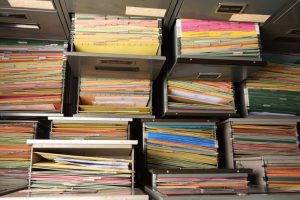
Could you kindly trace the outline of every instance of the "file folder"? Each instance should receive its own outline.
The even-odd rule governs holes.
[[[189,170],[157,170],[149,170],[152,180],[152,188],[157,191],[163,195],[171,196],[192,195],[204,195],[211,194],[215,195],[228,194],[243,194],[247,193],[247,189],[248,181],[247,179],[248,175],[253,170],[247,169],[236,170],[224,169]]]
[[[266,178],[269,191],[269,192],[273,193],[290,192],[299,192],[300,190],[300,156],[277,156],[279,157],[275,157],[265,158],[265,164]]]
[[[295,62],[299,59],[300,55],[294,54],[284,54],[276,53],[274,54],[266,54],[265,56],[268,61],[268,66],[260,70],[255,74],[249,77],[246,82],[245,89],[245,95],[246,109],[252,114],[258,114],[262,113],[270,115],[299,115],[300,111],[300,103],[299,99],[300,91],[300,72],[299,67],[300,65]]]
[[[122,54],[145,55],[153,56],[160,55],[161,25],[161,19],[150,19],[139,17],[134,18],[114,16],[106,16],[94,14],[82,14],[76,13],[73,20],[74,26],[73,36],[75,51],[80,52],[107,53],[105,54]]]
[[[146,156],[146,163],[148,168],[156,168],[160,169],[164,168],[169,169],[179,169],[177,168],[189,169],[193,168],[198,169],[217,168],[218,164],[218,144],[215,135],[215,127],[214,123],[190,123],[154,122],[152,123],[148,122],[144,124],[144,148]]]
[[[51,113],[62,113],[62,104],[64,81],[64,54],[65,46],[63,42],[32,41],[30,40],[25,41],[17,40],[8,40],[0,39],[0,89],[0,112],[20,112]]]
[[[79,97],[80,99],[78,112],[83,114],[106,115],[119,115],[123,116],[128,115],[149,115],[151,112],[150,108],[151,102],[151,84],[150,80],[142,79],[109,78],[101,78],[85,77],[81,77],[80,82],[80,90]]]
[[[34,138],[36,130],[37,122],[33,121],[1,121],[0,124],[1,129],[0,134],[0,175],[1,179],[0,184],[0,194],[28,187],[29,179],[29,172],[31,157],[31,147],[26,144],[26,140]]]
[[[258,24],[254,23],[237,22],[233,22],[213,20],[184,19],[177,19],[176,24],[176,29],[177,35],[179,42],[179,49],[180,55],[185,56],[191,56],[195,55],[200,56],[223,57],[230,57],[259,58],[260,54],[259,29]]]
[[[132,119],[122,119],[124,120],[118,119],[93,119],[87,118],[83,120],[79,118],[74,117],[70,119],[66,118],[49,118],[52,120],[50,138],[53,140],[124,140],[129,139],[129,124],[128,122]]]
[[[168,80],[168,111],[187,112],[217,112],[221,113],[224,112],[235,113],[234,94],[233,88],[231,82],[221,81],[209,81],[187,80]]]
[[[34,195],[49,194],[52,192],[63,194],[75,193],[82,194],[110,193],[128,193],[128,190],[134,190],[134,152],[133,145],[137,145],[137,141],[120,140],[39,140],[27,140],[27,144],[32,144],[33,150],[32,168],[30,176],[30,192]]]
[[[255,117],[257,118],[253,118],[237,119],[231,118],[227,120],[221,124],[224,144],[224,154],[225,158],[226,166],[230,168],[235,168],[235,159],[243,159],[249,157],[272,156],[296,156],[300,154],[299,147],[297,123],[297,119],[271,119],[261,118]]]

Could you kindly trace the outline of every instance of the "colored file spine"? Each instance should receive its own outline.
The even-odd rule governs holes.
[[[150,114],[150,80],[137,79],[97,78],[81,78],[80,89],[80,98],[79,113],[100,114],[140,115],[145,115]]]
[[[231,82],[222,82],[196,81],[168,80],[168,110],[174,110],[192,112],[198,111],[199,112],[211,111],[212,112],[235,112],[234,98],[234,94]]]
[[[181,55],[196,55],[200,56],[225,57],[237,57],[260,58],[259,30],[258,25],[254,23],[226,22],[228,21],[203,20],[189,19],[178,19],[176,23],[177,36],[179,41],[179,47]]]
[[[25,188],[28,186],[29,171],[31,154],[31,147],[26,144],[26,140],[34,138],[36,123],[32,122],[0,122],[0,140],[0,175],[1,179],[0,184],[0,193],[18,189]]]
[[[62,113],[62,101],[64,77],[64,51],[65,47],[64,43],[60,42],[30,41],[8,40],[0,40],[0,104],[0,111],[13,111],[53,113]]]
[[[61,123],[55,122],[57,123],[53,123],[53,125],[51,135],[51,139],[60,140],[74,139],[93,140],[126,140],[128,137],[128,125],[118,124],[108,124],[86,123]]]
[[[245,98],[247,102],[247,108],[251,114],[262,113],[274,115],[300,115],[300,102],[299,98],[300,92],[300,71],[299,64],[292,63],[298,58],[298,60],[300,56],[295,54],[296,55],[267,54],[266,59],[270,60],[269,61],[268,66],[262,69],[248,79],[247,79],[246,83],[245,94],[246,94]]]
[[[193,125],[177,124],[179,125],[171,124],[145,124],[145,141],[146,157],[148,168],[163,168],[167,169],[172,168],[193,168],[197,169],[202,168],[216,168],[218,162],[217,158],[218,154],[217,150],[218,146],[215,137],[215,125]]]
[[[92,52],[96,53],[119,54],[148,55],[154,56],[159,54],[161,31],[159,19],[155,20],[142,18],[133,19],[124,17],[106,17],[101,15],[81,14],[75,14],[74,21],[74,37],[73,35],[75,50],[78,52]]]
[[[297,128],[296,125],[283,125],[253,124],[234,124],[234,122],[231,126],[232,131],[232,135],[233,149],[234,157],[250,156],[273,155],[299,155]]]

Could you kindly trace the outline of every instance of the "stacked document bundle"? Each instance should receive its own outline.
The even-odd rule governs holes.
[[[74,23],[74,37],[73,35],[75,50],[78,52],[92,52],[97,53],[120,54],[150,55],[154,56],[159,54],[161,31],[160,25],[161,21],[158,19],[134,18],[111,16],[107,17],[95,14],[75,14]]]
[[[128,137],[128,125],[126,124],[110,124],[88,123],[53,123],[51,135],[51,139],[65,140],[72,139],[98,140],[126,140]]]
[[[61,112],[63,86],[64,72],[64,51],[65,47],[63,42],[30,41],[6,40],[0,40],[0,111],[32,111],[55,112]]]
[[[108,157],[94,157],[70,155],[39,152],[35,152],[34,154],[41,157],[41,161],[33,163],[33,169],[31,177],[31,187],[33,190],[47,192],[47,191],[76,192],[87,192],[94,193],[106,190],[120,190],[124,189],[126,190],[131,187],[131,167],[132,161],[128,159],[124,159]]]
[[[234,157],[248,156],[271,155],[299,155],[298,141],[297,128],[296,124],[294,125],[285,125],[251,124],[232,124],[231,128],[232,130],[233,149]]]
[[[246,81],[245,96],[248,111],[255,114],[263,113],[272,114],[279,114],[300,115],[300,64],[290,63],[288,62],[293,62],[296,58],[300,59],[300,55],[296,56],[296,55],[286,56],[275,54],[266,58],[278,63],[273,63],[269,62],[267,67],[265,67],[252,76]],[[284,58],[283,60],[279,60],[279,58]],[[294,58],[289,58],[292,56]]]
[[[195,169],[204,168],[216,168],[218,162],[217,158],[218,154],[217,150],[218,146],[215,136],[215,125],[211,124],[177,124],[168,123],[164,124],[145,124],[145,131],[146,134],[145,139],[146,157],[148,168],[191,168]]]
[[[80,89],[80,100],[79,111],[80,113],[99,114],[104,114],[145,115],[150,114],[149,102],[150,92],[150,80],[136,79],[124,79],[102,78],[81,78]]]
[[[275,160],[268,160],[265,165],[266,165],[266,170],[265,168],[267,184],[269,189],[269,192],[300,192],[300,157],[298,156],[291,156],[287,157],[288,156]]]
[[[180,174],[176,175],[172,174],[172,177],[160,177],[156,179],[157,189],[160,193],[167,195],[188,195],[209,194],[234,194],[247,193],[247,187],[248,183],[247,178],[247,174],[229,173],[216,173],[214,174],[210,173],[205,174],[184,174]]]
[[[222,21],[206,20],[184,19],[178,19],[176,23],[177,36],[179,41],[179,47],[181,55],[196,55],[200,56],[225,57],[241,57],[256,58],[260,57],[259,32],[259,28],[257,24],[253,23],[232,22]]]
[[[235,112],[234,99],[234,95],[231,82],[224,82],[194,81],[168,80],[168,109],[171,110],[185,111],[189,112],[198,111],[198,112],[203,111],[226,112]]]
[[[28,186],[28,174],[30,165],[31,149],[30,145],[26,145],[26,140],[34,137],[36,123],[32,122],[20,122],[16,123],[12,122],[1,122],[0,127],[1,131],[0,132],[0,193],[15,189],[24,188]]]

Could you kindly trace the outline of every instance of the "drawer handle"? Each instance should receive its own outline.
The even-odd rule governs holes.
[[[99,59],[98,62],[98,64],[113,65],[120,65],[118,66],[123,65],[127,66],[130,65],[136,65],[136,62],[132,60],[123,60],[107,59]]]
[[[0,22],[0,28],[10,28],[25,29],[40,29],[40,27],[36,24],[26,24],[12,23]]]
[[[23,19],[27,19],[27,18],[26,14],[12,13],[0,13],[0,17],[3,18],[14,18]]]
[[[197,79],[218,79],[223,75],[221,73],[198,73]]]
[[[138,72],[140,69],[137,67],[111,67],[99,66],[95,66],[95,70],[107,71],[126,72]]]

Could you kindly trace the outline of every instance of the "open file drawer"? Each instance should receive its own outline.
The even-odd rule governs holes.
[[[92,163],[96,164],[97,162],[107,166],[103,168],[102,172],[106,170],[106,173],[112,172],[112,174],[117,174],[124,175],[124,187],[108,189],[107,195],[114,193],[113,189],[120,190],[121,194],[124,188],[124,195],[131,195],[134,191],[134,175],[135,171],[134,164],[134,150],[133,146],[137,145],[137,141],[123,140],[108,140],[104,141],[86,140],[28,140],[27,143],[32,145],[33,151],[32,167],[30,176],[31,180],[30,188],[32,193],[34,193],[34,188],[39,187],[38,182],[39,180],[38,175],[40,167],[36,165],[36,163],[45,162],[45,158],[50,159],[48,162],[52,161],[51,156],[58,157],[60,156],[56,154],[64,154],[59,157],[67,157],[72,160],[72,155],[80,157],[73,157],[82,160],[91,160],[90,164],[92,164],[91,156],[96,160]],[[68,184],[70,185],[57,194],[57,195],[67,194],[68,189],[75,190],[77,188],[72,188],[73,184]],[[92,193],[97,192],[97,189],[92,192],[91,187],[81,191],[79,186],[76,191],[80,194],[82,192]],[[85,181],[97,183],[98,178],[92,175],[93,176],[86,177]],[[93,168],[91,165],[89,169],[86,164],[85,170],[95,170],[100,170],[97,176],[101,174],[100,166]],[[43,196],[47,191],[37,190],[37,195]],[[121,166],[123,161],[125,166],[127,162],[129,163],[127,168]],[[119,161],[120,168],[115,167]],[[105,183],[105,175],[103,175],[102,179]],[[42,154],[44,153],[50,153],[49,156]],[[84,179],[82,179],[83,182],[82,187],[84,184]],[[51,171],[51,167],[47,169]],[[59,179],[57,183],[59,186]],[[62,188],[58,186],[57,189]],[[115,169],[116,173],[113,173]],[[119,193],[115,191],[117,195]],[[39,191],[42,191],[40,194]],[[53,174],[54,178],[55,174]],[[103,193],[105,193],[104,189]]]
[[[16,0],[1,1],[0,6],[0,38],[7,38],[30,39],[59,40],[67,40],[69,37],[69,27],[66,19],[63,14],[58,0],[41,1],[31,0],[25,2]]]
[[[144,119],[142,125],[143,158],[142,156],[143,164],[148,169],[203,169],[218,168],[218,141],[216,137],[216,129],[215,122],[200,120],[176,120],[172,119],[150,120]],[[196,149],[204,151],[202,155],[195,153]],[[201,135],[201,132],[206,133],[206,135]],[[208,150],[210,153],[206,154]]]
[[[67,84],[65,80],[66,76],[65,75],[66,70],[65,51],[67,47],[67,44],[63,42],[38,40],[27,40],[1,39],[0,51],[1,91],[2,91],[0,101],[0,116],[22,116],[26,117],[31,116],[62,116],[64,108],[63,104],[65,95],[64,91]]]
[[[1,132],[0,136],[1,140],[0,149],[1,164],[0,171],[1,178],[0,185],[0,195],[14,191],[20,189],[27,188],[29,182],[28,177],[30,165],[31,155],[31,147],[26,144],[26,139],[32,139],[36,137],[38,121],[9,120],[8,120],[1,120],[0,122]]]
[[[156,55],[137,55],[133,52],[127,55],[123,45],[123,51],[119,52],[118,45],[114,46],[113,44],[92,42],[95,46],[92,48],[98,53],[93,53],[89,52],[91,45],[83,45],[76,48],[72,40],[72,44],[71,52],[67,53],[68,61],[71,67],[72,73],[78,80],[78,93],[73,95],[73,99],[77,100],[74,104],[74,114],[89,116],[101,116],[130,117],[134,116],[139,117],[149,117],[152,113],[152,80],[156,79],[165,61],[165,57],[160,55],[160,46]],[[102,53],[98,52],[106,49],[99,50],[96,45],[109,45],[111,53]],[[136,51],[139,45],[136,46],[126,42],[121,44],[129,45],[131,49],[125,49],[129,51],[132,50]],[[104,99],[106,95],[111,95],[115,96],[113,100]],[[84,48],[84,52],[75,52],[79,48]],[[111,20],[111,18],[101,18],[102,21]],[[91,19],[98,20],[100,19],[92,15]],[[123,20],[123,18],[112,18],[116,20]],[[162,24],[157,20],[159,27]]]
[[[151,183],[150,187],[155,191],[162,194],[162,196],[169,196],[176,195],[180,196],[189,195],[205,195],[244,194],[248,193],[248,182],[247,180],[248,174],[253,171],[249,169],[234,170],[236,169],[207,169],[197,170],[193,169],[165,170],[160,170],[154,169],[149,171],[151,178]],[[239,183],[235,185],[231,184],[232,179],[234,179]],[[199,186],[196,188],[193,186],[195,185]]]
[[[242,168],[249,168],[253,169],[253,173],[250,177],[251,183],[259,188],[260,192],[267,193],[266,187],[265,168],[265,158],[270,156],[276,159],[293,157],[299,155],[299,146],[297,128],[297,123],[299,119],[289,119],[247,118],[244,119],[229,119],[219,125],[220,127],[224,150],[223,153],[224,163],[226,168],[233,168],[237,169]]]
[[[174,72],[178,72],[175,77],[180,78],[198,79],[205,78],[203,79],[222,80],[228,80],[238,82],[246,79],[248,75],[256,71],[261,67],[265,65],[265,62],[263,62],[259,54],[255,57],[240,57],[238,53],[243,53],[242,50],[234,50],[233,55],[235,52],[237,56],[232,55],[230,56],[214,56],[214,54],[207,56],[203,56],[195,54],[191,54],[181,55],[181,49],[182,45],[180,39],[183,34],[183,29],[182,20],[177,19],[169,41],[171,51],[172,55],[171,65],[168,67]],[[259,29],[257,24],[255,29],[258,35],[259,33]],[[197,25],[196,23],[195,27],[199,26],[200,27],[204,25]]]
[[[30,183],[29,190],[25,190],[10,194],[3,198],[15,198],[19,199],[38,198],[47,198],[50,193],[53,198],[68,199],[74,199],[74,195],[86,198],[111,199],[117,199],[124,198],[130,200],[147,200],[149,197],[139,190],[134,188],[134,153],[133,146],[137,144],[137,141],[93,141],[89,140],[83,141],[70,141],[62,140],[58,141],[48,140],[28,140],[27,143],[32,145],[32,164],[30,172]],[[105,178],[110,174],[108,168],[106,173],[100,176],[101,170],[95,174],[96,171],[93,172],[93,167],[82,166],[83,170],[79,173],[71,170],[66,173],[62,171],[59,176],[69,175],[68,181],[60,179],[56,176],[54,172],[58,172],[59,167],[51,172],[51,165],[57,162],[51,159],[60,157],[68,157],[71,161],[72,156],[78,156],[72,158],[77,158],[82,160],[87,159],[94,159],[104,163],[103,158],[108,160],[111,158],[116,162],[130,162],[130,170],[120,169],[116,174],[111,174],[111,176],[118,174],[116,177],[121,176],[126,170],[126,187],[118,187],[102,188],[105,189],[97,192],[97,182],[102,181],[105,186]],[[43,186],[38,184],[43,178],[42,174],[49,172],[51,178],[47,180],[48,184],[57,184],[54,192],[51,186],[49,191],[47,188],[38,189],[35,187]],[[39,167],[43,168],[43,162],[47,161],[48,158],[46,169],[39,171]],[[90,171],[91,174],[82,179],[79,178],[85,176],[86,171]],[[93,183],[87,188],[83,183]],[[76,178],[72,180],[72,174],[76,173]],[[76,187],[81,184],[82,188]],[[68,166],[72,165],[70,162]],[[114,180],[117,181],[118,177]]]
[[[282,152],[287,153],[288,152],[296,154],[299,150],[298,143],[298,135],[297,124],[300,120],[296,118],[292,119],[283,119],[285,118],[277,119],[257,117],[255,118],[231,118],[221,123],[219,127],[222,132],[222,135],[224,143],[224,160],[226,168],[233,168],[237,167],[235,160],[239,158],[248,157],[257,157],[264,154],[269,153],[269,155],[282,155]],[[289,146],[293,146],[293,151],[290,149],[284,149],[288,147],[282,147],[281,152],[275,152],[279,150],[272,146],[272,142],[270,138],[275,138],[271,133],[277,130],[278,126],[285,126],[285,131],[289,133],[292,137],[292,141]],[[260,140],[265,139],[266,144],[273,148],[273,150],[269,152],[264,148],[257,149],[258,147],[251,146],[251,136],[244,135],[245,139],[244,143],[247,144],[248,141],[248,148],[245,148],[245,151],[241,151],[243,147],[237,146],[239,145],[234,146],[234,144],[237,144],[238,136],[245,132],[245,134],[250,131],[252,127],[254,133],[260,132],[261,136]],[[269,136],[263,134],[265,133],[258,130],[263,129],[270,131]],[[281,139],[284,140],[284,138]]]
[[[89,118],[83,117],[85,118],[73,117],[50,117],[49,119],[51,122],[50,139],[55,140],[75,140],[73,139],[80,140],[123,140],[130,139],[130,123],[133,119],[125,118]]]

